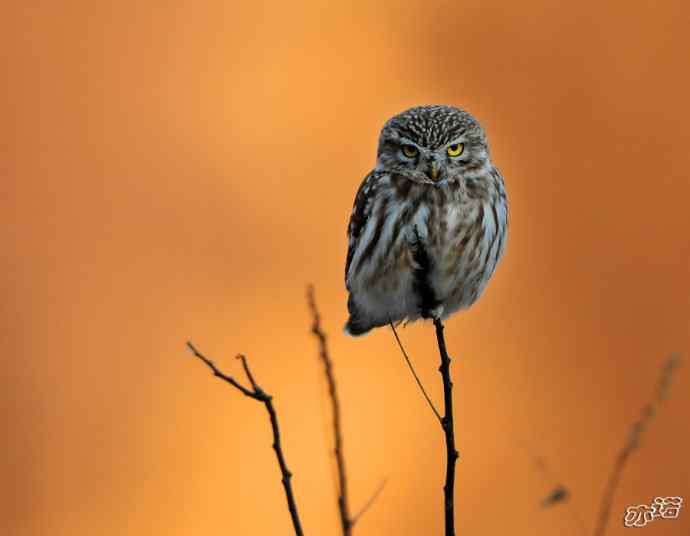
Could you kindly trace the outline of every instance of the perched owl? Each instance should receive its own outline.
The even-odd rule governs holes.
[[[422,318],[445,318],[460,309],[470,307],[482,293],[504,251],[507,233],[507,200],[502,177],[491,161],[486,136],[481,126],[470,114],[458,108],[439,105],[412,108],[390,119],[380,133],[376,167],[366,176],[356,195],[348,229],[349,245],[345,270],[349,315],[344,332],[354,336],[362,335],[379,326]]]

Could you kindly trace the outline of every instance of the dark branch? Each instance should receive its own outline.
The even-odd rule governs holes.
[[[611,506],[623,471],[632,453],[639,447],[640,439],[656,412],[661,402],[666,399],[671,379],[674,371],[680,363],[681,359],[679,354],[674,354],[665,362],[655,397],[643,409],[640,419],[633,424],[628,440],[617,455],[603,495],[597,520],[597,524],[594,532],[594,536],[603,536],[610,517]]]
[[[243,354],[238,354],[236,357],[241,360],[243,368],[247,377],[249,380],[255,393],[259,393],[264,394],[262,390],[258,386],[248,366],[246,358]]]
[[[455,467],[458,456],[455,446],[452,395],[452,383],[450,373],[450,364],[451,360],[447,352],[444,335],[444,327],[441,319],[435,318],[434,323],[441,361],[439,369],[443,379],[444,397],[444,415],[441,421],[445,436],[446,450],[447,457],[446,476],[444,491],[445,536],[455,536],[454,515],[454,501]]]
[[[285,492],[289,510],[296,535],[303,536],[303,533],[291,484],[292,473],[288,470],[285,460],[280,439],[280,434],[277,416],[272,400],[272,396],[261,389],[256,382],[250,370],[245,356],[241,355],[236,356],[241,360],[246,376],[252,386],[252,390],[248,389],[231,377],[221,372],[212,361],[199,352],[191,342],[187,342],[188,347],[194,355],[210,368],[215,376],[223,380],[239,390],[245,395],[263,403],[269,415],[273,434],[273,448],[276,454],[282,475],[282,482]]]
[[[188,347],[194,355],[207,365],[212,370],[214,375],[232,385],[242,392],[245,395],[260,401],[263,401],[262,397],[258,395],[255,391],[252,391],[243,386],[232,377],[226,375],[216,367],[213,361],[207,358],[197,350],[191,342],[187,342]]]

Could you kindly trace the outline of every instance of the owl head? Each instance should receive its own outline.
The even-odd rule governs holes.
[[[434,185],[442,185],[457,181],[462,182],[465,176],[476,173],[489,161],[489,152],[485,133],[477,121],[468,113],[458,108],[442,105],[434,105],[411,108],[391,118],[384,126],[380,133],[377,158],[377,169],[395,173],[418,183]]]

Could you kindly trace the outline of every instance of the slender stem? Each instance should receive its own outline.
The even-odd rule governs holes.
[[[393,323],[391,321],[389,324],[394,334],[396,340],[410,370],[415,380],[432,411],[439,421],[442,423],[442,418],[427,393],[412,364],[410,359],[405,350],[399,337],[396,329]]]
[[[292,475],[287,466],[282,448],[277,414],[272,401],[272,396],[262,390],[255,380],[250,370],[245,356],[241,355],[236,356],[242,363],[243,369],[253,389],[246,388],[232,377],[225,374],[218,369],[214,362],[203,355],[190,341],[186,343],[192,353],[208,367],[209,367],[215,376],[225,381],[247,396],[263,403],[269,415],[273,434],[273,447],[279,464],[282,476],[282,482],[285,492],[289,510],[296,536],[304,536],[291,484]]]
[[[610,512],[614,495],[621,477],[622,472],[633,449],[629,448],[624,448],[618,455],[610,476],[600,505],[600,509],[594,534],[597,536],[603,536],[610,517]]]
[[[353,527],[357,521],[363,516],[374,503],[380,494],[383,490],[387,482],[387,479],[384,479],[369,499],[360,510],[360,511],[352,517],[352,522]]]
[[[210,368],[215,376],[227,382],[242,392],[246,396],[261,401],[255,392],[243,386],[232,377],[226,375],[218,369],[214,362],[207,358],[197,350],[191,342],[187,342],[187,346],[193,354]]]
[[[648,427],[650,422],[656,414],[659,406],[667,397],[674,371],[681,363],[681,354],[673,354],[664,364],[661,375],[654,398],[643,408],[640,418],[633,424],[627,441],[618,453],[608,480],[601,502],[594,535],[603,536],[605,532],[610,516],[611,507],[615,493],[619,484],[622,473],[632,453],[639,447],[641,437]]]
[[[282,478],[281,479],[285,492],[289,510],[295,531],[297,536],[303,536],[303,533],[291,484],[292,474],[287,467],[281,445],[280,434],[277,416],[271,397],[267,396],[264,402],[269,415],[273,432],[274,441],[272,446],[276,454],[281,471]]]
[[[445,436],[447,465],[446,466],[446,476],[444,490],[445,536],[455,536],[454,515],[454,501],[455,469],[458,453],[455,447],[452,395],[452,382],[450,374],[450,364],[451,360],[447,352],[444,335],[444,327],[442,321],[436,317],[434,322],[441,361],[439,369],[443,379],[444,395],[444,415],[441,421]]]
[[[325,333],[321,329],[319,313],[315,301],[313,287],[308,288],[308,304],[313,317],[312,331],[319,343],[319,356],[324,366],[333,416],[334,450],[337,468],[338,488],[338,506],[342,531],[343,536],[351,536],[354,521],[350,514],[348,499],[348,489],[343,448],[341,417],[340,406],[333,369],[333,364],[328,351]]]

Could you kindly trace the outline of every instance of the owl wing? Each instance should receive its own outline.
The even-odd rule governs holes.
[[[370,216],[372,208],[375,190],[377,184],[383,173],[375,171],[371,171],[365,178],[361,184],[356,194],[348,227],[348,250],[345,269],[345,284],[347,289],[350,290],[348,279],[349,270],[356,251],[360,236]]]

